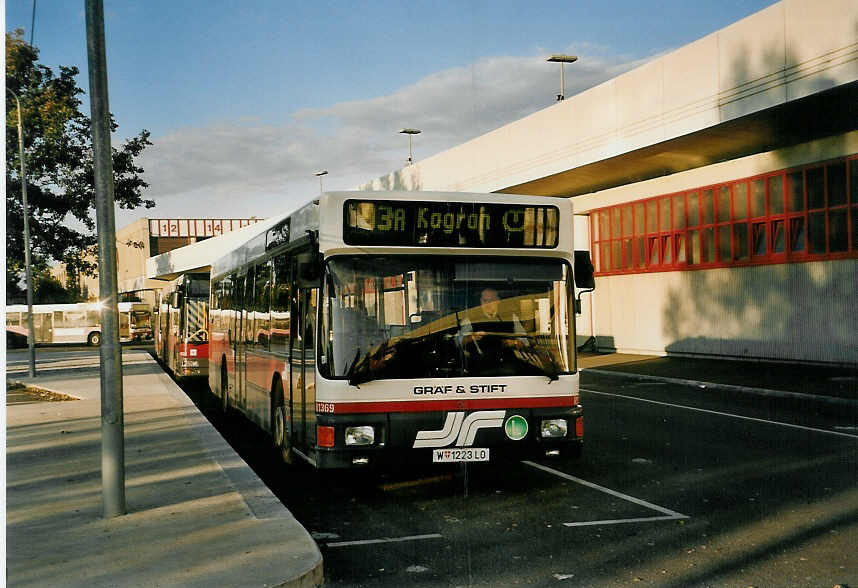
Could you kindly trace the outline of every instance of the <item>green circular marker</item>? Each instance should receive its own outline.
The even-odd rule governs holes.
[[[513,415],[506,420],[505,427],[506,434],[510,439],[518,441],[522,439],[527,435],[528,429],[528,425],[526,420],[524,417],[517,415]]]

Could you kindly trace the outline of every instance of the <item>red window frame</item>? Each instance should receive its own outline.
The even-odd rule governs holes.
[[[605,275],[701,269],[854,258],[858,258],[858,153],[848,156],[729,181],[627,202],[591,211],[591,241],[597,275]]]

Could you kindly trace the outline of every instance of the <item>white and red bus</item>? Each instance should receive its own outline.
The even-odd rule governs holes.
[[[408,462],[488,461],[506,457],[531,457],[560,452],[579,454],[583,443],[583,412],[579,399],[576,357],[571,203],[566,199],[498,194],[363,192],[327,192],[212,264],[209,384],[225,409],[235,408],[272,436],[285,462],[300,457],[319,469]]]
[[[158,358],[167,369],[178,379],[190,377],[208,377],[209,340],[208,321],[209,291],[209,277],[207,273],[188,273],[173,280],[161,290],[155,308],[154,324],[155,336],[155,351]]]

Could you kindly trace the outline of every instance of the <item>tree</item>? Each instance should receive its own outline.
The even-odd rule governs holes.
[[[84,252],[96,243],[95,224],[92,213],[95,207],[95,194],[90,119],[80,111],[82,90],[77,84],[78,67],[61,65],[57,76],[51,68],[38,63],[38,49],[24,42],[21,29],[6,35],[6,87],[19,96],[22,112],[31,240],[31,256],[36,270],[44,268],[52,261],[70,262],[75,270],[92,276],[96,264],[84,260]],[[7,298],[15,297],[24,263],[23,224],[16,102],[13,94],[6,92],[6,214]],[[154,201],[143,198],[143,190],[149,186],[140,176],[144,171],[135,161],[150,143],[148,131],[144,129],[137,135],[125,141],[120,148],[113,147],[114,199],[121,208],[154,207]],[[114,133],[118,127],[111,116],[111,128]]]

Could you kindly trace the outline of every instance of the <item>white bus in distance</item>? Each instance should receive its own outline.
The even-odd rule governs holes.
[[[85,303],[55,304],[41,304],[33,305],[33,314],[34,344],[76,343],[97,346],[101,344],[101,328],[100,323],[102,306],[98,301]],[[125,342],[152,340],[151,307],[146,303],[120,302],[118,306],[120,333],[120,341]],[[28,305],[11,305],[6,308],[7,347],[27,347],[28,327]]]

